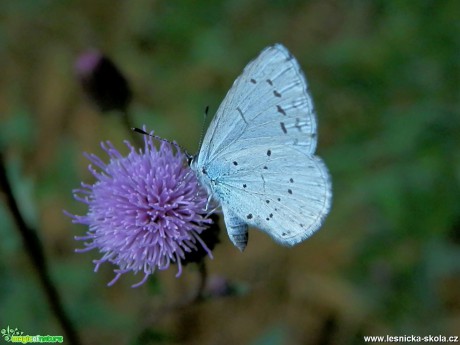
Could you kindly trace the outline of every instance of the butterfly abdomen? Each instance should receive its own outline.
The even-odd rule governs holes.
[[[235,214],[234,212],[227,208],[225,204],[222,204],[222,208],[225,215],[224,219],[229,237],[232,242],[240,251],[244,251],[248,241],[248,225]]]

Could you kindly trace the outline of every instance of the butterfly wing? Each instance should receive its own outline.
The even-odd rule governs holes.
[[[247,65],[242,74],[236,80],[220,106],[206,133],[200,152],[191,165],[200,180],[221,204],[230,238],[238,248],[244,249],[247,239],[247,225],[254,226],[269,234],[278,242],[285,245],[293,245],[308,237],[320,227],[331,206],[331,182],[325,165],[314,153],[316,146],[316,116],[305,78],[297,62],[284,46],[278,44],[267,48],[254,60]]]
[[[270,235],[274,240],[283,245],[292,246],[302,241],[319,229],[330,209],[332,196],[330,179],[327,169],[321,159],[315,156],[311,156],[286,146],[269,143],[262,145],[248,147],[225,157],[225,165],[230,167],[215,181],[214,190],[216,195],[223,205],[224,215],[226,219],[228,214],[233,216],[238,215],[241,222],[256,227]],[[243,235],[230,228],[229,233],[232,242],[239,247],[243,246],[237,237],[232,239],[232,235],[239,236]],[[266,154],[270,149],[270,155]],[[234,165],[235,160],[238,164]]]
[[[303,152],[313,154],[316,148],[316,119],[312,100],[309,94],[306,80],[302,71],[296,60],[283,45],[277,44],[263,50],[258,57],[248,64],[241,75],[237,78],[221,104],[207,131],[198,158],[200,163],[210,162],[232,150],[237,150],[242,146],[254,145],[264,141],[287,145],[293,145]]]

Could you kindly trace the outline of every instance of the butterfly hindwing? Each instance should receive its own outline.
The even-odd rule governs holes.
[[[300,242],[308,237],[321,226],[330,209],[332,196],[330,179],[327,169],[321,159],[315,156],[309,156],[299,151],[281,146],[267,144],[248,148],[227,157],[226,160],[230,169],[222,175],[215,187],[216,192],[223,205],[224,216],[227,217],[226,212],[237,216],[247,224],[260,229],[268,234],[278,242],[284,245],[291,246]],[[256,156],[265,157],[254,164]],[[266,155],[269,150],[271,155]]]

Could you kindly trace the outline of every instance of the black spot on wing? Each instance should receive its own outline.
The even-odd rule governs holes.
[[[247,217],[247,219],[252,219],[253,217],[253,215],[252,214],[248,214]]]
[[[285,126],[284,122],[280,122],[280,125],[282,130],[284,134],[287,134],[287,130]]]
[[[300,124],[300,120],[301,119],[297,118],[296,119],[295,127],[299,130],[300,133],[302,130],[302,126]]]
[[[251,83],[255,84],[258,82],[256,80],[251,78],[250,81]]]
[[[277,91],[275,90],[274,89],[273,93],[275,97],[281,98],[282,95]]]
[[[284,109],[279,105],[277,105],[277,109],[279,113],[280,113],[284,116],[286,116],[286,113]]]
[[[271,150],[269,150],[271,149],[267,150],[267,156],[271,156]]]
[[[265,81],[271,86],[273,86],[273,84],[272,80],[268,79]]]

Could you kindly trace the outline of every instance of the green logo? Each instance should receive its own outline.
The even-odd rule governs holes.
[[[5,341],[10,342],[12,341],[12,337],[15,336],[22,336],[24,332],[21,331],[17,328],[10,328],[8,325],[6,329],[1,329],[0,333],[2,337],[3,337]]]
[[[10,328],[8,325],[7,328],[1,329],[0,333],[4,340],[8,342],[25,344],[30,343],[63,343],[63,336],[58,336],[44,335],[46,336],[38,335],[31,336],[23,334],[25,333],[17,328]]]

